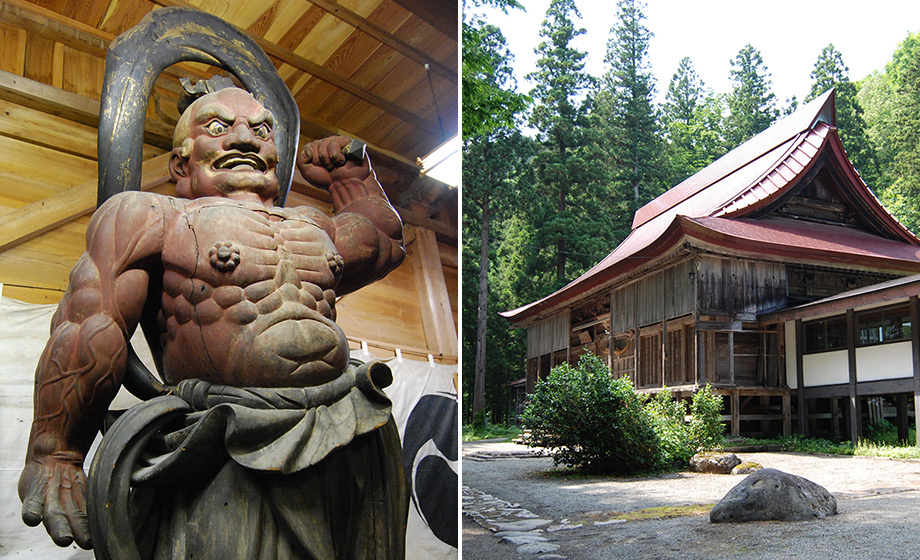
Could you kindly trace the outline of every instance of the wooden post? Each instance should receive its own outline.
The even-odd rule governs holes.
[[[666,384],[667,353],[667,322],[665,318],[661,322],[661,387],[663,388]]]
[[[792,435],[791,397],[791,393],[787,390],[782,393],[782,405],[783,427],[783,435],[788,436]]]
[[[797,398],[799,427],[800,432],[804,435],[808,435],[808,419],[804,389],[803,353],[804,339],[804,331],[801,319],[796,319],[794,325],[795,325],[796,357]]]
[[[912,357],[914,388],[914,396],[915,426],[917,430],[917,445],[920,446],[920,303],[918,303],[918,297],[915,295],[910,297],[911,329],[912,353]]]
[[[414,231],[414,241],[411,245],[409,254],[413,260],[413,265],[423,326],[425,331],[427,347],[432,353],[453,356],[458,356],[458,339],[448,292],[443,272],[435,233],[428,229],[411,226]]]
[[[761,395],[759,398],[759,402],[761,409],[762,414],[767,412],[765,411],[771,411],[770,403],[771,397],[768,395]],[[760,425],[760,429],[761,433],[765,436],[770,430],[770,420],[761,420]]]
[[[735,380],[734,337],[734,332],[729,330],[728,335],[728,351],[729,373],[729,383],[731,387],[735,387]]]
[[[737,388],[732,387],[730,395],[731,403],[731,433],[734,438],[740,435],[740,399],[739,392]]]
[[[907,441],[909,436],[907,406],[907,393],[901,393],[896,395],[896,400],[897,419],[896,419],[898,434],[898,441]]]
[[[848,365],[849,381],[848,385],[849,399],[849,406],[851,413],[849,419],[849,433],[851,441],[855,444],[858,440],[860,419],[857,385],[856,356],[856,348],[855,348],[856,336],[855,311],[851,308],[846,311],[847,347],[848,345]]]
[[[840,432],[839,417],[840,413],[839,408],[839,401],[837,396],[830,397],[832,430],[834,441],[839,441],[840,437]]]

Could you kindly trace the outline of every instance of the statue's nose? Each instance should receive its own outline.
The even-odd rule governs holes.
[[[254,135],[246,123],[238,123],[233,126],[229,135],[225,137],[224,144],[225,149],[235,149],[243,151],[258,151],[259,147]]]

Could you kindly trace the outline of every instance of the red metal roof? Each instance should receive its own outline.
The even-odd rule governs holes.
[[[883,238],[865,231],[848,227],[802,221],[788,218],[770,217],[759,219],[736,219],[717,217],[688,218],[678,217],[686,223],[684,230],[688,236],[700,240],[714,243],[727,248],[738,248],[788,258],[824,262],[835,262],[909,272],[920,271],[920,246]]]
[[[798,250],[810,251],[813,259],[870,266],[874,264],[920,271],[920,241],[890,215],[866,186],[848,160],[834,128],[834,94],[830,90],[636,211],[631,233],[614,251],[581,276],[548,297],[500,314],[513,322],[519,322],[614,280],[619,275],[663,254],[687,235],[729,247],[734,246],[774,248],[777,255],[790,256]],[[903,241],[896,241],[848,228],[809,223],[805,226],[788,219],[739,220],[775,201],[793,187],[820,159],[822,153],[830,154],[830,160],[845,176],[863,212],[871,214],[880,232]],[[779,247],[786,242],[797,245]]]

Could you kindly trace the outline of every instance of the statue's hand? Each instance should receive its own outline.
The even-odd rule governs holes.
[[[335,183],[343,183],[352,180],[364,181],[370,175],[370,168],[366,156],[360,163],[346,159],[342,151],[352,141],[348,138],[343,136],[333,136],[308,143],[298,155],[297,164],[305,179],[318,188],[328,189]]]
[[[22,519],[28,526],[36,526],[41,521],[57,546],[66,547],[75,541],[81,548],[88,549],[92,547],[86,515],[86,505],[85,488],[86,478],[81,464],[75,461],[56,458],[52,456],[36,460],[31,459],[27,461],[19,480],[18,491],[22,504]]]

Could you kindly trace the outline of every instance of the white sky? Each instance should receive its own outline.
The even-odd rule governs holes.
[[[762,3],[748,3],[737,0],[646,0],[645,25],[654,35],[650,41],[649,58],[656,81],[657,99],[660,103],[681,58],[689,55],[699,76],[709,88],[721,93],[730,93],[730,62],[747,42],[760,51],[771,78],[778,108],[786,107],[786,99],[794,95],[802,102],[811,85],[810,74],[821,51],[828,43],[833,43],[848,67],[850,80],[855,82],[877,69],[882,70],[900,41],[910,32],[920,31],[920,0],[874,0],[870,2],[811,0],[774,0]],[[494,10],[487,11],[487,19],[501,29],[515,58],[513,63],[520,91],[527,92],[533,87],[523,77],[535,69],[536,57],[533,51],[540,39],[538,33],[550,0],[520,0],[527,12],[512,9],[509,16]],[[588,31],[573,42],[578,49],[587,52],[586,69],[590,75],[603,75],[607,38],[616,16],[616,0],[574,0],[583,18],[575,23]]]

